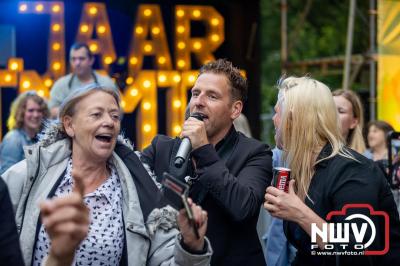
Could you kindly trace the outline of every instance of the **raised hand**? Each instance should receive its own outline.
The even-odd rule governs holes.
[[[181,137],[187,137],[190,139],[191,143],[193,149],[196,149],[200,147],[209,143],[208,139],[204,122],[192,117],[190,117],[184,122],[181,134]]]
[[[66,196],[47,200],[40,204],[42,219],[42,221],[51,240],[51,245],[49,255],[47,259],[46,265],[69,265],[73,262],[75,251],[81,242],[87,235],[89,227],[89,211],[84,203],[83,198],[84,186],[81,177],[73,171],[72,175],[74,179],[74,187],[73,192]]]
[[[207,221],[208,219],[207,212],[205,211],[199,206],[193,203],[189,197],[188,202],[192,211],[194,220],[199,237],[198,238],[193,227],[194,226],[188,217],[185,209],[180,209],[177,219],[178,225],[180,229],[182,235],[183,241],[191,250],[195,251],[199,251],[203,250],[204,246],[204,238],[207,228]]]

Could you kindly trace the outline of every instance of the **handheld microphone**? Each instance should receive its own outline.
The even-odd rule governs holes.
[[[188,137],[184,137],[180,145],[174,160],[174,166],[180,169],[187,159],[188,156],[192,148],[190,140]],[[194,113],[189,116],[192,117],[193,117],[201,121],[205,118],[205,115],[200,113]]]

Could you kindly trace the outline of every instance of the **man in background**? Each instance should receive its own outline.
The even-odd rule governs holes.
[[[94,56],[87,45],[83,43],[74,43],[70,49],[70,64],[72,68],[72,73],[62,77],[55,82],[50,92],[50,99],[48,103],[52,119],[58,116],[59,107],[64,99],[74,90],[91,83],[95,83],[107,87],[117,89],[114,82],[110,77],[98,74],[97,72],[93,70]]]

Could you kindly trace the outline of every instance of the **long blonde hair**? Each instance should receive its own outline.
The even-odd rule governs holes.
[[[350,129],[346,142],[347,146],[355,150],[361,154],[365,152],[366,148],[362,131],[364,126],[363,109],[361,102],[358,96],[355,92],[348,90],[339,89],[332,92],[333,96],[342,96],[351,103],[354,118],[356,118],[358,122],[354,129]]]
[[[330,89],[322,83],[309,77],[289,77],[282,80],[278,86],[280,90],[280,94],[282,110],[280,127],[284,152],[284,157],[291,169],[291,174],[296,182],[296,194],[303,200],[308,197],[307,193],[314,173],[316,164],[323,160],[328,159],[338,154],[344,155],[346,157],[352,157],[349,153],[344,150],[344,145],[339,126],[339,120],[336,109]],[[323,146],[328,143],[332,146],[332,153],[328,156],[317,161],[317,157]]]

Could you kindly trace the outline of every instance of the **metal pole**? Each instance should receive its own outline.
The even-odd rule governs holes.
[[[281,73],[285,72],[288,57],[287,44],[287,0],[281,0]]]
[[[377,13],[376,6],[376,0],[370,0],[369,2],[370,8],[369,13],[370,43],[370,59],[369,63],[370,75],[370,93],[369,106],[370,120],[376,120],[376,107],[375,109],[376,103],[376,64],[375,60],[376,48],[375,44],[376,40],[376,17]]]
[[[351,59],[352,49],[353,37],[354,21],[356,4],[356,0],[350,0],[350,6],[348,22],[347,37],[346,48],[345,67],[344,65],[343,79],[342,88],[346,90],[349,89],[349,79],[351,67]]]

